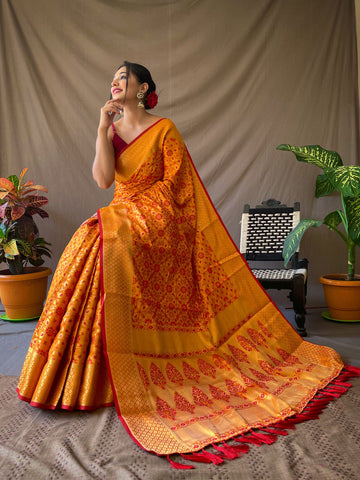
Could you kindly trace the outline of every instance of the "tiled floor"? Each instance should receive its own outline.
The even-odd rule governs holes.
[[[360,367],[360,323],[347,323],[331,322],[321,317],[322,308],[310,308],[307,315],[306,326],[308,334],[307,340],[314,343],[328,346],[334,348],[341,356],[344,362],[356,366]],[[21,322],[7,322],[0,319],[0,374],[7,375],[19,375],[27,350],[31,337],[36,325],[37,321]],[[294,313],[290,308],[282,307],[281,310],[288,320],[293,324]]]

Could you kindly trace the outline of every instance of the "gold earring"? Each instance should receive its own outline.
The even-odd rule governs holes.
[[[137,106],[139,108],[145,108],[144,101],[143,102],[144,97],[144,93],[142,92],[137,92],[137,95],[136,95],[139,100],[139,102]]]

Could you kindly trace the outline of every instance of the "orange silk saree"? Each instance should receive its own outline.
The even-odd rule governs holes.
[[[179,132],[170,120],[162,119],[143,133],[121,151],[116,160],[116,183],[114,201],[81,226],[65,250],[55,274],[44,309],[30,346],[19,383],[18,393],[21,398],[43,408],[91,409],[115,403],[119,417],[130,435],[142,448],[160,454],[196,452],[213,443],[226,457],[237,456],[235,448],[218,447],[219,442],[241,435],[252,429],[281,424],[287,417],[296,418],[317,393],[337,377],[344,366],[337,353],[329,348],[305,342],[288,323],[255,279],[223,225],[200,180]],[[205,453],[205,461],[215,461],[215,457]],[[338,384],[336,391],[347,388]]]

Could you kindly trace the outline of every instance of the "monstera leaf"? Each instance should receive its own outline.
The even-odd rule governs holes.
[[[336,211],[332,212],[326,216],[323,223],[329,228],[331,229],[335,229],[342,221],[342,218],[340,213],[337,209]]]
[[[348,222],[348,235],[357,246],[360,246],[360,195],[356,198],[346,197],[344,200],[345,206]]]
[[[333,185],[326,176],[327,175],[318,175],[317,179],[316,180],[316,184],[315,197],[317,198],[329,195],[336,189]]]
[[[282,255],[284,259],[285,266],[287,265],[291,258],[298,249],[301,240],[304,234],[308,228],[313,226],[318,228],[323,222],[311,219],[302,219],[298,224],[289,234],[286,238],[284,242],[283,250]]]
[[[315,165],[323,169],[324,170],[328,168],[335,168],[343,165],[340,155],[334,151],[327,150],[318,145],[296,146],[291,145],[287,144],[282,144],[275,148],[278,150],[280,150],[293,152],[297,159],[299,161]]]
[[[360,195],[360,166],[340,166],[340,167],[329,169],[324,172],[326,176],[334,187],[341,193],[346,197],[356,197]]]

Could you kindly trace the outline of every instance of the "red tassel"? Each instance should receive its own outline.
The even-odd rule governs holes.
[[[305,415],[310,415],[315,413],[320,414],[318,413],[322,413],[325,408],[326,407],[321,405],[319,406],[315,406],[311,408],[302,410],[304,411],[301,413]]]
[[[346,392],[347,392],[348,389],[345,387],[338,385],[329,385],[326,389],[326,391],[336,392],[340,392],[342,394]]]
[[[226,458],[231,459],[233,459],[239,457],[239,454],[234,450],[232,450],[230,446],[225,443],[222,444],[225,446],[221,446],[214,444],[212,444],[213,448],[220,452],[224,454]]]
[[[306,420],[309,419],[309,415],[307,415],[297,414],[292,420],[294,423],[295,424],[301,423]],[[317,416],[313,418],[318,418]]]
[[[234,438],[235,441],[243,443],[249,443],[258,446],[262,445],[263,442],[259,439],[250,435],[245,435],[243,436],[238,438]]]
[[[275,424],[275,425],[280,428],[293,429],[291,430],[295,429],[295,425],[293,421],[289,419],[285,419],[287,420],[283,420]]]
[[[313,405],[321,405],[326,406],[332,400],[328,398],[324,398],[316,397],[311,400],[311,401],[308,405],[312,406]]]
[[[306,408],[310,408],[321,407],[326,408],[327,406],[333,399],[328,396],[323,396],[325,397],[319,397],[315,399],[309,404],[308,404]]]
[[[168,453],[167,457],[167,461],[168,460],[172,468],[176,469],[180,469],[187,470],[192,469],[195,467],[192,465],[186,465],[174,462],[170,457]]]
[[[344,369],[346,372],[350,372],[354,375],[352,376],[360,376],[360,368],[353,366],[348,365],[344,365]]]
[[[272,434],[268,434],[266,435],[261,433],[257,431],[251,433],[256,437],[257,437],[264,443],[270,445],[274,443],[277,439],[277,436]]]
[[[248,445],[244,444],[245,445],[231,445],[231,448],[241,453],[248,453],[248,452],[250,448]]]
[[[346,382],[338,381],[338,379],[334,379],[336,380],[333,380],[333,382],[335,385],[339,385],[350,388],[353,385],[350,383]]]
[[[357,374],[353,374],[350,372],[342,372],[337,378],[332,381],[346,381],[351,378],[358,376]]]
[[[251,430],[242,436],[233,438],[233,440],[243,445],[229,445],[225,442],[221,445],[213,444],[214,449],[220,453],[218,455],[205,450],[188,454],[181,454],[182,458],[195,462],[219,465],[224,462],[224,458],[233,459],[241,456],[241,454],[249,451],[249,444],[253,444],[259,446],[263,444],[272,445],[277,439],[278,435],[288,435],[287,430],[294,429],[296,424],[309,420],[318,419],[319,415],[330,402],[344,394],[353,384],[346,382],[349,378],[360,376],[360,368],[347,365],[345,365],[341,373],[329,384],[323,389],[319,391],[309,402],[302,412],[268,426],[255,431]],[[193,465],[186,465],[174,462],[167,454],[167,458],[172,468],[186,470],[195,468]]]
[[[341,393],[335,393],[330,391],[324,390],[322,391],[322,395],[329,396],[333,397],[338,398],[341,396]]]
[[[316,414],[318,413],[308,413],[304,414],[302,413],[297,415],[297,422],[295,423],[302,423],[303,421],[314,420],[312,419],[317,419],[320,417]]]
[[[273,434],[277,435],[281,435],[285,436],[289,434],[288,433],[286,430],[273,427],[274,426],[268,426],[270,427],[265,427],[260,430]]]
[[[213,463],[216,465],[222,464],[224,460],[219,456],[210,452],[203,450],[202,451],[206,458],[207,458]]]
[[[192,461],[200,463],[213,463],[207,458],[206,458],[204,454],[200,452],[195,452],[195,453],[184,455],[186,454],[181,454],[182,457],[186,460]]]
[[[318,404],[314,403],[316,404],[309,405],[302,411],[305,412],[322,411],[326,408],[328,404],[329,403],[321,404],[323,403]]]

